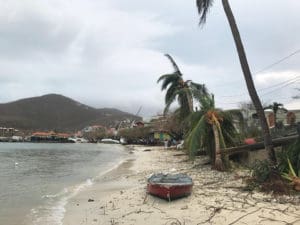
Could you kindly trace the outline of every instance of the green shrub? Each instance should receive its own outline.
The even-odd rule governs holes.
[[[257,160],[252,166],[252,176],[255,180],[256,182],[261,183],[266,182],[269,177],[272,170],[271,169],[270,164],[267,160],[259,161]]]
[[[282,152],[278,154],[279,168],[280,172],[288,172],[289,170],[288,160],[286,159],[289,159],[291,163],[291,165],[298,174],[300,174],[300,140],[298,140],[293,143],[285,148],[284,148]]]

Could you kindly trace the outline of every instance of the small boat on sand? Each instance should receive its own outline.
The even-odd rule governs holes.
[[[192,190],[193,184],[192,180],[188,175],[184,174],[169,174],[157,173],[159,174],[154,174],[148,178],[147,190],[149,194],[165,199],[170,201],[171,200],[176,199],[190,195]]]

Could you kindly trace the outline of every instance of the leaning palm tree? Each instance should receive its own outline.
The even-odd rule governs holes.
[[[168,112],[171,105],[173,103],[177,100],[179,105],[179,114],[182,119],[186,118],[193,110],[193,101],[194,97],[203,95],[207,93],[205,85],[195,83],[189,80],[185,81],[183,80],[183,76],[176,63],[172,57],[168,54],[164,55],[169,59],[174,68],[174,72],[170,74],[161,75],[157,82],[162,82],[161,90],[166,90],[165,100],[165,104],[164,115]]]
[[[264,140],[264,144],[265,148],[268,153],[269,159],[271,166],[275,166],[277,162],[273,146],[269,128],[265,117],[264,110],[255,88],[248,62],[239,31],[233,14],[228,0],[222,0],[222,4],[229,23],[238,53],[241,66],[244,76],[249,94],[258,114],[263,132]],[[200,25],[205,24],[208,11],[213,4],[213,0],[196,0],[198,11],[200,18]]]
[[[278,111],[288,112],[289,111],[285,108],[284,108],[282,103],[272,102],[274,103],[268,106],[264,107],[264,110],[269,109],[271,109],[273,112],[274,116],[275,128],[278,128],[277,119],[277,115]]]
[[[186,138],[187,148],[189,152],[190,157],[194,157],[199,149],[205,149],[208,155],[210,156],[213,168],[222,171],[226,169],[223,163],[221,149],[226,148],[226,144],[233,144],[233,137],[236,132],[232,122],[232,119],[230,114],[223,111],[215,108],[214,96],[207,95],[203,96],[199,99],[201,106],[201,110],[195,112],[190,116],[191,124],[191,129]]]

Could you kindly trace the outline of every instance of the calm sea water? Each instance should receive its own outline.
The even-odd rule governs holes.
[[[122,145],[90,144],[47,144],[25,143],[0,143],[0,224],[11,225],[59,225],[64,215],[64,207],[70,198],[88,186],[92,185],[94,179],[120,163],[124,159],[128,156]]]

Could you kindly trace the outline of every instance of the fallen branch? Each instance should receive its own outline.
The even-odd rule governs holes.
[[[153,206],[153,208],[158,210],[162,213],[166,214],[166,212],[157,207]]]
[[[227,225],[232,225],[239,221],[245,217],[249,215],[253,214],[261,210],[261,208],[259,208],[242,216],[235,220],[229,224]]]
[[[139,210],[133,211],[126,214],[122,215],[122,219],[123,218],[132,214],[148,213],[153,213],[153,211],[142,211],[140,208]]]
[[[208,219],[204,221],[197,224],[198,225],[203,224],[207,224],[208,222],[212,222],[211,221],[217,213],[222,212],[220,211],[224,208],[220,207],[213,207],[212,205],[212,208],[214,208],[213,212],[211,214]]]

